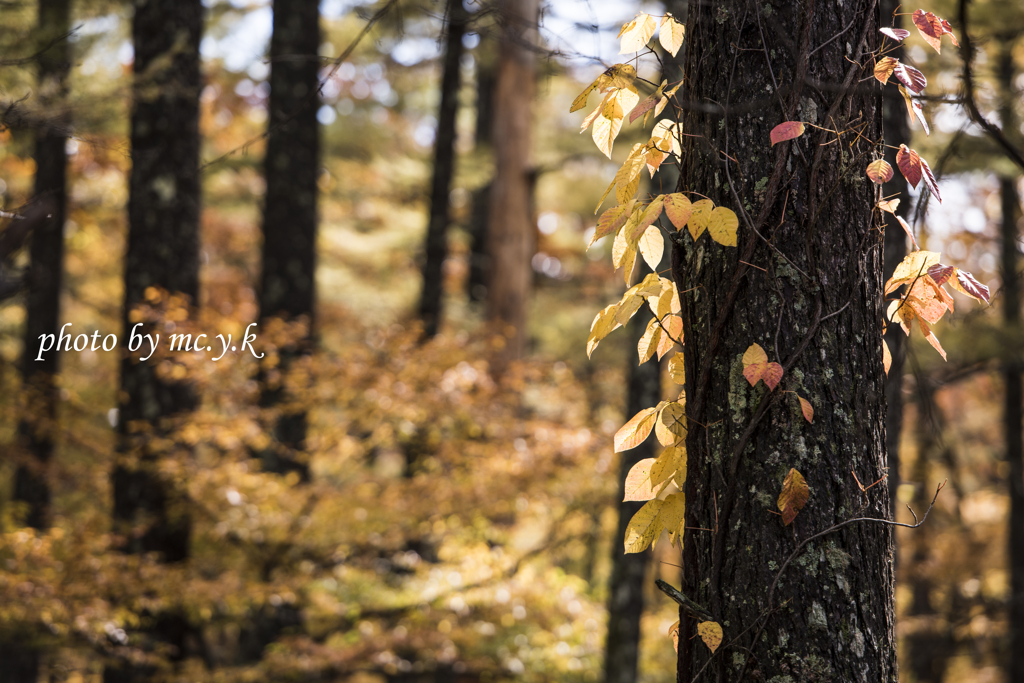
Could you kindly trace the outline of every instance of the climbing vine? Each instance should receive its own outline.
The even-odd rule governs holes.
[[[639,191],[645,168],[652,179],[662,163],[681,163],[681,103],[675,98],[683,82],[655,84],[639,77],[635,65],[623,62],[609,67],[572,102],[570,113],[586,108],[591,94],[597,91],[602,99],[583,121],[580,132],[590,130],[597,147],[609,158],[626,117],[644,127],[668,109],[671,116],[655,121],[649,140],[634,145],[602,196],[595,213],[599,212],[614,190],[615,205],[601,212],[591,244],[604,237],[612,238],[612,260],[628,287],[621,299],[600,311],[592,323],[587,344],[588,357],[605,337],[625,324],[646,304],[654,316],[639,341],[637,351],[640,364],[673,353],[668,363],[669,376],[679,385],[685,385],[680,294],[673,279],[657,272],[665,250],[665,239],[709,239],[723,249],[736,247],[740,221],[735,211],[691,190],[645,196]],[[664,530],[671,544],[682,543],[686,504],[684,488],[689,468],[685,443],[688,429],[685,390],[675,399],[639,411],[614,435],[616,453],[636,447],[653,433],[665,450],[657,457],[637,461],[626,478],[625,500],[646,502],[629,523],[623,541],[626,553],[638,553],[655,544]],[[947,287],[980,301],[989,302],[989,289],[964,270],[941,263],[941,254],[920,249],[909,223],[896,216],[915,248],[891,274],[883,290],[889,302],[882,327],[897,323],[908,336],[915,325],[943,358],[947,357],[932,328],[955,303]],[[884,88],[894,79],[911,119],[920,122],[926,134],[931,134],[921,100],[928,80],[919,70],[887,54],[911,32],[895,28],[882,28],[883,45],[862,64]],[[642,13],[620,30],[620,54],[634,54],[634,62],[647,55],[658,56],[649,44],[657,30],[662,48],[675,57],[683,42],[686,28],[670,14],[657,17]],[[742,356],[743,376],[752,387],[763,381],[769,393],[777,391],[786,369],[755,342]],[[874,184],[875,220],[881,230],[885,211],[894,215],[901,198],[882,196],[881,185],[893,177],[894,168],[881,157],[882,141],[873,142],[875,158],[863,171]],[[902,144],[896,154],[896,166],[913,188],[922,185],[941,203],[939,187],[928,162],[916,151]],[[712,614],[661,580],[658,586],[698,620],[697,633],[713,653],[722,643],[724,630]],[[791,467],[782,484],[777,503],[782,524],[789,526],[807,502],[811,493],[802,473]],[[958,45],[948,21],[919,9],[910,16],[925,41],[939,53],[944,35]],[[862,138],[862,130],[837,131],[805,121],[782,121],[772,129],[766,145],[774,146],[801,137],[809,126],[834,135],[833,143],[849,132]],[[807,424],[814,421],[812,402],[794,391],[780,390],[793,395]],[[637,284],[630,286],[638,256],[654,271]],[[814,535],[813,539],[856,521],[896,522],[856,517]],[[892,356],[881,339],[884,370],[889,371]],[[639,86],[655,89],[641,102]],[[669,635],[678,642],[678,622]],[[857,482],[863,494],[879,481],[866,487]]]

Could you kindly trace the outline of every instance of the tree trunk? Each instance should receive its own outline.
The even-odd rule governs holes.
[[[869,0],[827,0],[802,6],[786,2],[691,3],[687,26],[682,185],[742,214],[738,248],[723,247],[704,237],[696,243],[685,229],[674,240],[673,271],[681,297],[686,359],[689,470],[682,592],[708,610],[724,628],[724,642],[713,656],[696,633],[697,620],[681,612],[678,680],[691,681],[707,666],[702,681],[777,680],[896,681],[892,529],[878,522],[854,522],[799,547],[808,537],[854,517],[888,518],[889,490],[880,485],[862,494],[850,470],[867,485],[885,472],[885,417],[881,339],[882,297],[882,235],[871,214],[876,192],[863,173],[880,141],[879,90],[856,85],[871,76],[869,56],[879,36],[877,14]],[[756,342],[785,370],[780,387],[769,393],[762,381],[752,388],[742,374],[743,353]],[[810,487],[810,500],[788,528],[777,514],[776,501],[789,468],[800,470]],[[769,131],[787,119],[845,130],[841,144],[825,144],[836,135],[810,128],[801,138],[770,147]],[[795,395],[795,391],[815,406],[814,424],[804,421]]]
[[[134,47],[134,107],[131,119],[132,167],[129,184],[129,232],[125,260],[124,341],[132,334],[155,334],[158,330],[149,322],[137,327],[132,311],[141,304],[167,301],[168,296],[180,295],[195,303],[198,292],[198,260],[200,180],[198,171],[200,70],[199,47],[203,12],[201,0],[151,0],[136,5],[132,26]],[[159,473],[159,461],[167,455],[164,437],[172,437],[175,426],[197,405],[192,384],[158,375],[154,361],[141,361],[145,348],[124,357],[121,367],[121,395],[118,424],[121,459],[113,472],[114,528],[125,540],[126,553],[158,553],[165,562],[181,562],[189,556],[191,524],[187,500],[174,484]],[[181,656],[184,638],[181,618],[173,615],[149,615],[155,626],[142,639],[152,638],[170,649],[171,659]],[[153,675],[153,670],[126,663],[104,671],[104,681],[142,681]],[[166,325],[158,331],[166,335]]]
[[[642,459],[656,457],[655,441],[649,440],[634,449],[621,453],[618,504],[618,529],[612,547],[612,574],[610,580],[608,600],[608,626],[605,661],[605,683],[633,683],[637,680],[638,670],[641,619],[644,606],[644,579],[651,555],[650,551],[626,554],[621,539],[625,538],[628,523],[644,504],[643,502],[624,502],[626,477],[631,468]],[[644,409],[657,404],[661,398],[660,375],[660,364],[655,358],[644,364],[637,364],[635,348],[653,316],[648,308],[644,307],[631,320],[628,327],[631,344],[628,350],[628,386],[626,415],[631,416]],[[637,282],[641,280],[652,270],[643,262]]]
[[[886,446],[888,473],[887,483],[889,488],[892,513],[895,517],[897,502],[896,492],[901,480],[899,449],[903,419],[903,369],[906,351],[906,334],[894,324],[885,337],[892,359],[885,383],[886,405]],[[905,104],[896,97],[885,97],[882,106],[882,123],[886,146],[883,156],[893,169],[897,168],[895,154],[900,145],[910,143],[910,132]],[[890,275],[907,254],[907,236],[894,215],[885,212],[884,276]],[[901,204],[897,213],[906,219],[911,215],[907,183],[902,173],[894,172],[890,181],[883,185],[883,195],[901,197]],[[881,23],[896,28],[902,28],[902,15],[893,15],[899,5],[898,0],[880,0]],[[904,49],[901,43],[897,43],[890,55],[902,62]]]
[[[1019,346],[1012,350],[1003,367],[1004,397],[1004,435],[1009,472],[1008,568],[1010,576],[1008,674],[1007,683],[1024,683],[1024,381],[1024,363]],[[1001,270],[1004,324],[1007,339],[1021,339],[1021,308],[1022,290],[1020,270],[1020,232],[1021,206],[1017,188],[1018,177],[1000,177],[1002,219],[1001,224]],[[1016,73],[1013,51],[1017,36],[1012,34],[1001,39],[997,70],[1003,102],[1000,111],[1002,129],[1014,139],[1019,139],[1018,117],[1013,105],[1019,100],[1013,86]]]
[[[56,350],[38,354],[41,335],[52,334],[59,329],[59,310],[64,251],[63,228],[66,216],[66,160],[64,126],[56,126],[37,131],[35,149],[35,200],[43,204],[48,215],[35,227],[30,240],[30,262],[27,280],[25,337],[22,364],[23,389],[27,399],[24,413],[19,425],[19,438],[22,454],[27,460],[19,463],[15,474],[14,499],[27,504],[26,524],[37,529],[44,529],[49,523],[51,494],[47,474],[54,447],[58,391],[56,380],[59,370],[60,353]],[[69,65],[68,43],[60,37],[69,31],[70,15],[68,0],[43,0],[39,5],[38,23],[41,43],[57,42],[40,56],[39,87],[42,98],[53,111],[65,112],[66,78]]]
[[[426,338],[437,335],[442,313],[443,281],[443,265],[447,255],[447,231],[449,223],[449,197],[455,159],[456,123],[461,72],[462,40],[466,30],[467,14],[460,0],[449,0],[446,43],[435,144],[434,169],[430,200],[430,210],[425,249],[425,260],[423,266],[423,286],[419,310]]]
[[[316,117],[318,100],[314,92],[318,86],[320,30],[318,0],[291,0],[275,2],[270,54],[271,63],[269,109],[269,130],[265,164],[266,198],[263,229],[262,272],[259,305],[265,332],[270,318],[276,317],[286,322],[304,323],[297,338],[290,338],[275,349],[269,347],[263,352],[278,353],[278,365],[262,372],[261,407],[278,409],[271,429],[275,442],[261,454],[265,470],[282,473],[296,471],[304,481],[308,476],[308,463],[298,455],[305,448],[307,417],[304,409],[287,407],[288,395],[282,383],[294,361],[312,352],[314,318],[317,217],[317,178],[319,170],[319,129]]]
[[[522,357],[526,342],[526,314],[531,276],[530,260],[533,252],[535,233],[530,207],[530,150],[535,70],[535,57],[531,47],[536,41],[538,0],[512,0],[497,7],[501,28],[498,69],[495,88],[493,140],[496,172],[489,199],[488,242],[490,257],[490,272],[488,286],[488,316],[493,332],[504,335],[507,344],[498,363]]]
[[[1008,683],[1024,683],[1024,386],[1022,382],[1022,363],[1019,349],[1014,349],[1012,357],[1004,364],[1003,379],[1005,388],[1004,407],[1004,436],[1006,443],[1006,458],[1009,464],[1009,495],[1010,499],[1008,553],[1010,580],[1009,623],[1010,630]],[[1021,321],[1021,288],[1019,239],[1020,201],[1016,187],[1017,178],[1000,178],[1003,216],[1001,229],[1003,317],[1008,339],[1020,339]]]

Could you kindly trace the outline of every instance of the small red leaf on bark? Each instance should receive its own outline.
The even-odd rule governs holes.
[[[786,121],[773,128],[770,134],[771,142],[773,146],[780,142],[796,138],[802,135],[805,129],[803,122],[795,121]]]

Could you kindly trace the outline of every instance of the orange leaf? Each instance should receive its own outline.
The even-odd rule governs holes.
[[[766,364],[761,377],[770,390],[774,390],[783,376],[784,371],[781,365],[775,362],[771,362]]]
[[[673,625],[669,627],[668,635],[672,638],[675,651],[678,652],[679,633],[680,621],[677,620]]]
[[[892,360],[891,354],[886,343],[883,338],[882,344],[883,350],[883,362],[884,370],[887,375],[891,366]]]
[[[772,145],[801,136],[805,130],[803,122],[795,121],[786,121],[774,127],[770,133],[770,137]]]
[[[867,176],[876,184],[882,184],[889,181],[893,175],[893,168],[883,159],[879,159],[867,165],[866,172]]]
[[[778,507],[782,514],[784,525],[789,525],[808,501],[809,495],[809,489],[803,476],[795,468],[791,468],[784,479],[783,487],[777,502]]]
[[[799,401],[803,415],[808,422],[809,423],[813,423],[814,410],[813,407],[809,401],[803,398],[798,396]]]
[[[890,200],[882,200],[877,203],[878,208],[879,208],[883,211],[888,212],[894,215],[897,208],[901,200],[897,198]]]
[[[692,210],[692,205],[689,199],[684,195],[679,193],[665,195],[663,202],[663,207],[666,214],[677,230],[682,230],[689,220]]]
[[[889,78],[892,74],[899,61],[892,57],[884,57],[875,64],[873,73],[875,78],[883,84],[887,84]]]
[[[917,101],[912,99],[910,92],[901,84],[898,89],[904,98],[908,113],[911,119],[917,118],[921,123],[924,130],[930,137],[930,128],[924,116],[922,105]]]

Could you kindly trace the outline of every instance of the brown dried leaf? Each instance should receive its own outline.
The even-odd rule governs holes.
[[[778,507],[782,514],[784,525],[788,525],[794,520],[798,513],[805,505],[809,498],[809,489],[803,476],[795,468],[791,468],[784,479],[783,487],[777,502]]]

